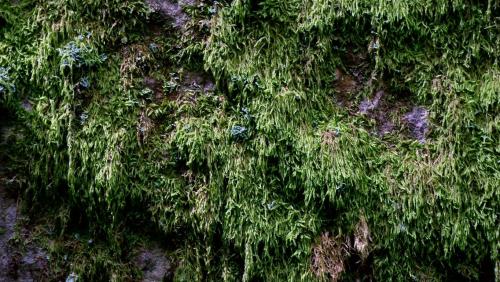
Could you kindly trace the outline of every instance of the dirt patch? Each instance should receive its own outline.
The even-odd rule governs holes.
[[[337,93],[337,94],[344,95],[350,95],[354,94],[359,90],[360,86],[359,81],[358,82],[354,76],[349,74],[338,68],[337,68],[335,72],[335,81],[334,86]]]
[[[343,66],[335,69],[335,80],[333,84],[336,95],[335,95],[337,104],[341,107],[348,109],[353,114],[355,114],[353,101],[357,94],[364,88],[372,84],[370,64],[368,58],[368,53],[353,50],[349,50],[342,56]]]
[[[140,249],[133,263],[143,272],[143,276],[141,281],[149,282],[158,281],[173,281],[173,268],[172,264],[165,254],[164,250],[158,246],[152,246]]]
[[[120,52],[123,58],[122,62],[120,66],[120,71],[122,82],[125,87],[130,87],[133,83],[134,77],[139,76],[146,72],[149,64],[153,58],[151,52],[147,46],[143,44],[134,44],[130,45],[127,45],[122,48]]]
[[[194,91],[203,92],[213,92],[215,89],[215,85],[212,80],[206,74],[194,72],[187,72],[179,74],[171,74],[170,80],[164,85],[161,81],[155,78],[147,76],[143,79],[143,83],[145,87],[153,91],[155,100],[156,102],[160,102],[165,97],[164,88],[169,92],[169,96],[177,96],[172,94],[176,92],[179,94],[189,91],[196,92]]]
[[[7,121],[9,115],[7,111],[1,108],[0,109],[0,146],[4,146],[8,145],[6,143],[8,138],[13,135],[13,125]],[[2,159],[4,156],[4,152],[3,148],[0,148],[0,160],[0,176],[1,176],[3,169]]]
[[[13,131],[13,127],[11,126],[1,126],[0,124],[0,146],[6,145],[7,139],[11,136]]]
[[[182,72],[178,74],[176,73],[171,75],[170,80],[165,83],[164,87],[166,94],[166,98],[172,101],[181,102],[196,103],[197,96],[209,93],[215,91],[215,86],[212,80],[206,74],[194,72]]]

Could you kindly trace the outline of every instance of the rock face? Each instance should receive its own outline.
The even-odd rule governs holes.
[[[10,267],[12,256],[11,251],[9,247],[9,239],[14,235],[14,230],[17,214],[17,210],[15,201],[6,197],[6,192],[4,187],[0,186],[0,281],[9,281],[11,272]]]
[[[381,137],[394,131],[399,131],[404,128],[408,128],[409,132],[408,137],[416,140],[423,144],[426,142],[426,136],[429,128],[428,121],[429,112],[425,107],[415,105],[407,98],[402,98],[390,93],[386,93],[384,90],[380,90],[371,98],[367,98],[359,104],[358,113],[366,116],[376,121],[377,127],[374,133]],[[409,113],[408,109],[412,109]]]
[[[2,176],[4,168],[1,156],[0,154],[0,281],[12,281],[11,275],[12,273],[10,266],[13,258],[12,250],[10,249],[9,242],[10,238],[14,235],[14,229],[17,218],[17,209],[15,200],[7,195],[6,189],[3,185],[3,180]],[[0,118],[0,145],[4,145],[5,140],[7,133],[7,126],[6,122]],[[0,114],[5,115],[0,109]]]
[[[159,247],[153,247],[141,249],[135,260],[135,265],[143,271],[143,276],[142,281],[146,282],[161,281],[172,281],[173,277],[173,268],[170,262],[165,255],[164,251]]]
[[[214,83],[207,77],[203,74],[191,72],[189,72],[185,74],[183,83],[183,87],[187,89],[191,89],[194,90],[199,89],[203,91],[204,92],[209,92],[214,91],[215,87]]]
[[[425,143],[426,139],[426,135],[428,130],[428,110],[423,107],[414,107],[412,111],[408,113],[404,116],[405,121],[408,123],[412,136],[416,139],[421,143]]]
[[[362,101],[359,107],[359,112],[363,114],[367,114],[368,112],[373,110],[377,108],[379,105],[379,103],[384,94],[384,91],[383,90],[379,91],[378,91],[373,99],[369,99]]]
[[[46,276],[48,263],[47,254],[39,247],[30,242],[22,248],[15,246],[13,239],[23,240],[30,236],[30,232],[21,226],[16,227],[20,218],[16,197],[9,192],[6,187],[10,182],[14,182],[15,178],[6,177],[2,154],[0,154],[0,281],[4,282],[17,281],[21,281],[25,282],[32,281],[46,281]],[[0,146],[5,146],[6,137],[10,134],[12,129],[7,121],[0,118]],[[4,114],[0,109],[0,115]]]
[[[18,220],[18,212],[16,200],[9,196],[5,188],[0,183],[0,281],[6,282],[15,281],[43,281],[46,276],[48,264],[47,255],[42,249],[30,243],[21,250],[15,246],[12,245],[11,240],[15,235],[16,224]],[[29,233],[25,230],[20,231],[22,238]]]
[[[189,19],[189,17],[184,13],[180,4],[174,1],[170,0],[146,0],[146,2],[151,9],[155,12],[159,14],[172,20],[174,27],[181,28],[185,26]],[[187,2],[186,7],[192,1],[182,1]]]

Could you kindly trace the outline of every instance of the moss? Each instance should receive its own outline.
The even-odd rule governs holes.
[[[26,157],[26,197],[39,207],[47,203],[71,207],[70,222],[80,217],[89,229],[104,240],[117,241],[113,234],[126,232],[132,218],[162,230],[164,236],[182,236],[177,280],[317,280],[310,262],[321,234],[337,234],[343,238],[355,235],[361,217],[372,238],[361,257],[370,270],[361,273],[346,258],[342,262],[345,278],[369,276],[379,280],[401,280],[430,278],[444,281],[458,277],[479,280],[493,270],[483,268],[483,261],[498,261],[498,189],[500,176],[498,160],[500,90],[498,4],[494,1],[297,1],[238,1],[215,3],[205,1],[184,11],[192,18],[181,30],[155,17],[142,1],[88,0],[83,1],[60,0],[43,3],[25,0],[1,10],[6,28],[0,32],[0,65],[9,70],[9,80],[0,78],[2,88],[15,86],[16,92],[9,91],[8,105],[23,123],[19,158]],[[391,93],[407,93],[408,104],[419,105],[428,111],[429,128],[424,144],[396,132],[383,139],[370,133],[372,120],[334,102],[345,98],[353,105],[382,89]],[[188,74],[203,72],[217,84],[215,91],[194,85]],[[85,262],[97,269],[120,269],[120,262],[102,264],[99,255]],[[26,97],[34,104],[31,113],[21,109],[17,103]],[[352,81],[347,92],[337,80],[342,73]],[[99,273],[82,264],[73,270],[79,273]],[[112,249],[97,251],[106,258]],[[390,113],[409,112],[399,108]]]

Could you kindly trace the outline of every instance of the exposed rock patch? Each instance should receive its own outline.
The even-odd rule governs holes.
[[[13,199],[8,197],[6,192],[5,187],[0,185],[0,281],[8,281],[14,278],[11,277],[18,271],[16,269],[12,270],[13,266],[12,264],[20,259],[14,256],[13,251],[10,247],[9,240],[13,237],[14,233],[14,228],[16,223],[17,217],[17,212],[16,201]]]
[[[188,7],[197,5],[200,2],[197,0],[178,0],[179,5],[183,7]]]
[[[379,90],[372,98],[368,98],[362,101],[358,107],[358,114],[365,115],[375,121],[376,125],[374,134],[380,137],[382,137],[395,131],[401,131],[407,127],[409,130],[409,137],[417,140],[423,145],[426,141],[426,137],[428,129],[428,110],[421,106],[414,106],[408,97],[390,94],[383,90]],[[409,109],[412,109],[409,113]]]
[[[48,257],[46,252],[39,247],[31,243],[23,248],[16,247],[11,240],[16,236],[16,225],[19,219],[18,212],[17,201],[7,193],[6,187],[0,184],[0,281],[10,282],[11,281],[45,281],[48,270]],[[27,239],[30,235],[28,230],[21,228],[20,240],[28,241]]]
[[[146,2],[153,11],[163,16],[172,20],[173,26],[177,28],[182,28],[186,25],[190,18],[183,12],[181,4],[171,0],[146,0]],[[195,1],[188,1],[186,0],[181,2],[184,6]]]
[[[20,265],[18,271],[18,281],[40,281],[47,280],[48,272],[48,264],[47,255],[45,251],[38,247],[30,245],[22,257]]]
[[[143,271],[143,276],[141,281],[147,282],[160,281],[171,281],[173,278],[173,268],[172,264],[167,257],[164,250],[157,246],[152,246],[150,247],[141,249],[135,259],[134,263],[139,269]]]
[[[378,91],[373,99],[369,99],[362,101],[359,107],[359,112],[363,114],[366,114],[372,111],[378,107],[381,99],[384,94],[384,91],[383,90],[379,91]]]
[[[4,165],[4,148],[0,148],[0,281],[4,282],[19,281],[47,281],[48,260],[46,252],[34,244],[30,242],[30,232],[19,223],[22,217],[19,213],[17,195],[12,190],[6,189],[16,183],[16,177],[7,177]],[[5,143],[8,136],[15,134],[12,127],[7,120],[3,120],[7,115],[0,110],[0,114],[4,114],[0,119],[0,146],[7,146]],[[15,243],[29,242],[21,247]]]
[[[33,106],[31,102],[27,99],[25,99],[21,102],[21,106],[25,111],[30,112],[33,110]]]
[[[189,72],[184,75],[184,78],[182,84],[186,89],[201,90],[204,92],[209,92],[214,91],[215,87],[215,86],[211,79],[202,74],[191,72]]]
[[[145,77],[143,82],[144,84],[144,86],[153,91],[155,100],[155,102],[160,102],[164,97],[162,82],[152,77]]]
[[[374,134],[380,137],[382,137],[395,131],[401,128],[400,116],[402,111],[408,107],[409,101],[403,97],[390,96],[385,90],[379,90],[373,98],[367,98],[360,103],[358,107],[358,113],[366,116],[374,120],[376,125],[375,126]]]
[[[428,130],[428,110],[422,107],[414,107],[412,111],[408,113],[404,116],[404,120],[408,123],[410,129],[411,135],[421,143],[425,143],[426,139],[426,135]]]
[[[335,70],[335,79],[333,86],[335,93],[336,104],[348,111],[350,115],[363,115],[374,121],[375,125],[372,132],[376,136],[381,137],[396,132],[400,132],[407,137],[417,140],[423,145],[426,141],[426,136],[428,132],[428,110],[421,106],[414,105],[409,96],[405,93],[391,93],[387,88],[384,81],[375,79],[375,75],[371,69],[367,53],[348,50],[344,55],[342,59],[344,66]],[[371,97],[368,97],[357,104],[356,99],[363,90],[371,89],[378,88]],[[433,85],[438,83],[433,81]]]

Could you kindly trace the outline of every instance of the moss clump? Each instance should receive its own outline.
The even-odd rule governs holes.
[[[170,236],[183,236],[178,252],[182,258],[176,276],[177,280],[304,280],[373,277],[378,280],[394,279],[477,280],[493,275],[493,266],[498,260],[499,239],[497,211],[499,179],[500,47],[499,4],[494,1],[351,1],[315,0],[202,2],[184,11],[192,18],[180,29],[153,14],[142,1],[83,1],[59,0],[43,3],[22,0],[18,5],[1,5],[7,29],[0,31],[0,65],[14,74],[8,81],[0,77],[0,86],[13,85],[17,90],[9,100],[29,99],[34,106],[31,112],[16,109],[24,127],[19,147],[33,159],[28,164],[27,196],[40,206],[50,200],[71,210],[67,224],[80,217],[103,240],[114,240],[112,235],[137,221],[154,226]],[[424,143],[393,131],[383,138],[371,133],[372,119],[334,103],[339,97],[355,104],[382,89],[396,98],[403,96],[430,120]],[[339,92],[339,73],[347,73],[363,85],[349,85],[349,93]],[[216,90],[200,86],[194,75],[214,78]],[[339,263],[334,270],[315,266],[330,261]]]

